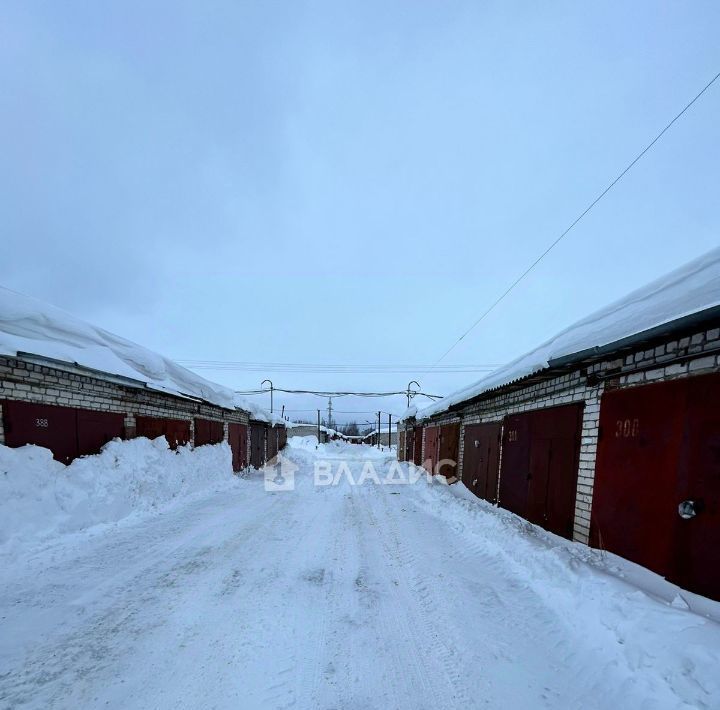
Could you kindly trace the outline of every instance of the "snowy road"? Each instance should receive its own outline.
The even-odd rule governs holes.
[[[302,464],[294,492],[266,493],[260,476],[239,482],[237,487],[140,522],[72,536],[35,550],[8,566],[0,595],[0,707],[73,708],[429,708],[564,708],[719,707],[720,693],[716,670],[720,655],[720,628],[716,623],[645,594],[605,571],[596,552],[551,538],[503,512],[461,497],[448,488],[421,482],[411,486],[362,485],[313,486],[310,453],[296,453]],[[358,475],[360,446],[343,455]]]

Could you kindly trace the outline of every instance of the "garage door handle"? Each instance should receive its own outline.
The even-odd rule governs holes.
[[[690,500],[685,500],[678,505],[678,513],[680,517],[687,520],[692,518],[696,516],[700,510],[700,507],[696,501]]]

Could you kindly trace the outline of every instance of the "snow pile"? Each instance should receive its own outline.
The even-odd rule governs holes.
[[[145,438],[109,442],[98,455],[79,458],[67,466],[54,460],[50,451],[41,447],[29,446],[13,449],[0,445],[0,547],[85,529],[98,524],[116,522],[135,514],[156,510],[175,500],[188,498],[200,493],[237,485],[237,478],[232,475],[231,451],[227,443],[193,449],[184,446],[172,452],[163,436],[152,441]]]
[[[310,435],[308,436],[290,436],[287,441],[288,447],[299,450],[314,451],[318,448],[318,441],[317,436]]]
[[[384,451],[367,445],[356,444],[341,440],[334,440],[318,445],[317,436],[293,436],[288,439],[288,446],[290,450],[310,451],[318,458],[330,458],[345,457],[349,459],[387,458],[390,456],[388,447],[384,447]],[[289,457],[292,451],[285,452]]]
[[[488,391],[545,369],[551,361],[601,347],[707,309],[720,306],[720,247],[693,261],[568,327],[535,349],[469,386],[455,392],[416,413],[419,419],[448,410],[452,406]],[[413,415],[406,411],[405,419]]]
[[[564,540],[477,498],[461,483],[454,486],[427,485],[423,478],[413,491],[433,515],[445,520],[454,528],[459,546],[477,550],[489,572],[498,565],[522,580],[523,586],[555,613],[578,644],[603,657],[608,673],[621,673],[628,687],[648,698],[648,707],[714,706],[720,695],[720,623],[720,604],[681,589],[649,571],[616,556]],[[603,667],[586,670],[597,674],[599,687],[603,681]],[[580,646],[569,645],[569,653],[581,656]]]
[[[271,413],[255,403],[236,395],[234,401],[236,407],[249,413],[251,420],[259,421],[268,423],[272,425],[278,425],[289,426],[287,422],[279,415]]]

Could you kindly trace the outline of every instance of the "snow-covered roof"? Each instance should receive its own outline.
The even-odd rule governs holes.
[[[378,434],[378,429],[377,427],[370,431],[365,434],[361,438],[366,438]],[[383,434],[387,434],[389,430],[387,425],[381,426],[380,432]],[[396,429],[390,429],[391,433],[395,433]]]
[[[239,408],[248,411],[257,411],[260,416],[271,416],[261,409],[237,396],[231,389],[205,379],[165,357],[139,345],[86,322],[56,307],[31,297],[0,287],[0,354],[13,357],[23,353],[78,366],[136,381],[154,390],[199,399],[227,409]]]
[[[583,355],[590,356],[592,351],[703,311],[720,306],[720,247],[709,252],[570,326],[538,347],[469,386],[459,390],[417,412],[417,418],[425,418],[445,411],[454,405],[548,368],[551,361]],[[407,411],[405,418],[413,416]]]
[[[286,426],[289,428],[307,427],[317,429],[317,424],[310,423],[304,422],[285,422]],[[324,425],[320,425],[320,430],[330,435],[346,436],[338,431],[334,429],[329,428]]]
[[[236,394],[235,397],[236,407],[249,413],[249,419],[268,423],[272,425],[280,425],[290,427],[291,425],[278,414],[272,413],[255,403]]]

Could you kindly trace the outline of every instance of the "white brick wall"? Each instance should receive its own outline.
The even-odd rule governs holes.
[[[117,382],[112,378],[106,380],[95,374],[85,374],[76,367],[70,365],[66,371],[59,365],[46,365],[17,358],[0,357],[0,400],[14,400],[124,414],[127,436],[135,435],[136,416],[182,419],[190,422],[191,432],[194,436],[194,417],[227,422],[249,423],[247,413],[236,410],[230,410],[194,400]],[[4,431],[0,415],[0,443],[4,443]]]

